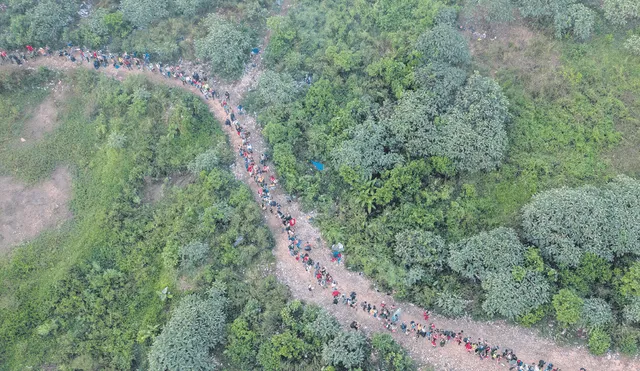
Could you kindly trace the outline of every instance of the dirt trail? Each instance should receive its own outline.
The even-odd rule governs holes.
[[[465,335],[473,339],[483,338],[493,345],[514,349],[519,358],[528,363],[536,362],[541,359],[551,362],[564,371],[577,370],[583,366],[588,370],[640,370],[640,362],[613,355],[604,357],[594,357],[584,348],[561,347],[546,339],[539,337],[531,330],[511,325],[502,321],[480,322],[467,319],[450,319],[435,315],[429,320],[439,328],[445,330],[464,330]],[[280,280],[288,285],[294,297],[319,305],[335,315],[343,325],[347,326],[351,321],[356,320],[362,324],[365,332],[386,332],[381,322],[359,309],[355,310],[341,304],[334,305],[329,289],[319,288],[310,272],[305,271],[302,265],[289,255],[287,238],[278,219],[267,211],[263,215],[277,242],[273,252],[277,259],[276,271]],[[423,324],[422,309],[407,303],[397,302],[391,297],[375,290],[369,280],[356,272],[349,271],[342,265],[330,263],[329,250],[321,239],[321,232],[310,223],[311,214],[302,212],[297,202],[288,202],[283,190],[277,189],[273,192],[273,198],[283,205],[283,209],[296,219],[296,233],[304,241],[310,241],[315,248],[310,255],[314,261],[321,261],[339,284],[337,289],[346,294],[355,291],[359,302],[365,301],[378,305],[384,300],[388,305],[394,304],[402,310],[401,321],[408,323],[412,320]],[[418,363],[434,365],[438,370],[508,370],[507,366],[488,360],[482,361],[466,352],[463,346],[457,346],[452,342],[443,347],[432,348],[430,342],[397,332],[391,334],[410,354]],[[232,92],[230,105],[235,108],[241,100],[242,94],[254,84],[260,73],[260,61],[256,60],[256,67],[248,69],[246,75],[236,84],[217,86],[219,92],[227,91]],[[131,74],[144,74],[154,81],[186,89],[200,96],[200,92],[188,85],[184,86],[177,79],[170,79],[145,71],[116,71],[111,67],[100,70],[119,79]],[[239,116],[240,124],[251,133],[249,140],[257,154],[263,153],[267,148],[253,117]],[[62,59],[54,58],[42,58],[28,63],[26,69],[42,65],[62,69],[78,68],[78,66]],[[235,175],[252,189],[256,201],[260,202],[257,185],[244,169],[244,160],[238,157],[235,166]],[[228,117],[218,100],[207,100],[211,111],[221,123]],[[236,150],[241,144],[241,139],[233,129],[222,125],[230,139],[230,143]],[[93,68],[88,64],[84,63],[84,68]],[[313,291],[307,289],[311,283]]]

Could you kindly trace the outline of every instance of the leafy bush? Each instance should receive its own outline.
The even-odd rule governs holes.
[[[604,299],[598,298],[589,298],[584,300],[580,322],[581,323],[590,328],[600,327],[603,328],[607,325],[611,324],[614,320],[613,313],[609,304]]]
[[[591,353],[598,356],[605,354],[609,349],[611,345],[611,339],[610,335],[600,328],[595,328],[589,332],[588,346]]]
[[[625,25],[629,22],[640,17],[640,3],[634,0],[604,0],[603,5],[605,16],[610,22],[616,25]]]
[[[625,49],[626,49],[631,53],[637,56],[640,56],[640,36],[636,35],[632,35],[625,41],[624,45]]]
[[[377,369],[382,370],[408,371],[416,369],[414,362],[407,354],[405,350],[401,346],[397,344],[389,334],[374,333],[371,339],[373,355],[375,356]]]
[[[425,61],[430,62],[443,62],[455,66],[464,66],[470,63],[471,57],[466,41],[462,35],[451,25],[446,24],[439,24],[420,36],[416,44],[416,48],[422,55]]]
[[[152,23],[169,16],[169,7],[170,3],[169,0],[121,0],[120,5],[124,18],[138,28],[145,28],[152,24]]]
[[[179,251],[181,268],[186,269],[191,269],[196,267],[205,261],[208,255],[209,251],[209,245],[205,243],[195,241],[181,247]]]
[[[326,364],[338,367],[343,367],[347,369],[352,369],[360,367],[364,364],[368,350],[367,342],[365,337],[362,333],[350,331],[351,332],[340,331],[334,339],[324,345],[322,352],[322,359]]]
[[[508,108],[508,102],[499,85],[493,80],[475,74],[468,79],[465,86],[459,91],[453,108],[443,116],[435,149],[434,154],[447,157],[453,161],[457,170],[467,172],[494,169],[501,163],[506,151],[508,141],[505,126],[509,117]]]
[[[520,316],[527,314],[545,304],[548,303],[550,295],[550,285],[543,275],[537,272],[527,272],[523,278],[519,280],[514,278],[511,273],[503,271],[487,273],[482,282],[482,287],[486,293],[486,300],[482,303],[482,307],[485,312],[490,315],[498,314],[504,317],[512,320]]]
[[[496,272],[506,272],[510,275],[510,271],[514,266],[523,265],[526,248],[520,241],[515,231],[508,228],[501,227],[488,232],[482,232],[477,235],[461,241],[450,246],[449,264],[450,268],[462,276],[471,279],[478,279],[483,280],[489,273]]]
[[[604,188],[600,189],[590,186],[573,189],[555,189],[534,196],[531,202],[523,208],[523,230],[528,240],[541,248],[543,255],[560,265],[572,267],[577,266],[585,253],[591,253],[608,261],[613,261],[614,256],[628,253],[639,254],[640,248],[637,236],[640,236],[640,224],[623,222],[627,220],[635,220],[640,204],[640,182],[626,177],[619,177]]]
[[[149,363],[150,369],[160,371],[181,369],[187,365],[191,368],[203,370],[216,370],[215,365],[209,354],[225,340],[225,322],[226,318],[225,309],[227,300],[223,291],[213,288],[203,298],[196,295],[190,295],[183,298],[175,309],[171,317],[160,334],[155,338],[149,354]]]
[[[195,44],[197,56],[202,59],[211,63],[213,72],[227,79],[233,79],[238,77],[242,74],[245,63],[248,59],[252,41],[248,33],[237,25],[226,19],[216,14],[212,14],[205,19],[203,23],[207,28],[208,32],[206,37],[196,40]]]
[[[575,324],[580,320],[583,304],[583,300],[572,291],[568,289],[561,289],[553,298],[552,302],[556,313],[556,318],[561,325],[565,327]]]
[[[187,165],[187,169],[193,173],[197,175],[202,171],[210,171],[220,165],[220,159],[217,151],[213,149],[210,149],[205,152],[197,155],[195,159]]]
[[[441,313],[446,316],[453,317],[457,317],[463,315],[471,301],[464,298],[460,295],[456,293],[446,292],[441,292],[436,295],[435,303]]]

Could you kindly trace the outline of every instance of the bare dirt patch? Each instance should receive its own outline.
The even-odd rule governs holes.
[[[483,72],[499,79],[501,75],[510,75],[525,87],[526,91],[534,95],[556,95],[562,88],[563,80],[558,72],[561,67],[560,52],[558,42],[541,32],[533,29],[525,24],[521,19],[508,24],[486,25],[481,22],[476,23],[471,19],[463,19],[461,22],[460,31],[467,40],[471,52],[474,58],[474,64]]]
[[[36,186],[29,186],[11,177],[0,177],[0,253],[8,251],[15,246],[37,236],[46,229],[57,226],[72,216],[68,206],[71,195],[71,177],[68,167],[59,167],[53,173],[51,178]]]
[[[173,187],[183,187],[194,181],[195,177],[192,173],[175,173],[163,178],[158,179],[148,176],[144,178],[143,201],[145,203],[155,203],[164,197],[167,191]]]
[[[58,121],[57,119],[59,102],[64,98],[66,87],[61,81],[53,86],[51,94],[35,109],[31,118],[26,122],[23,130],[22,137],[28,144],[28,142],[41,139],[45,134],[51,132],[57,127]]]

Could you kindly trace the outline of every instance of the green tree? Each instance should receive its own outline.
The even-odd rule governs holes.
[[[446,246],[444,240],[439,236],[429,231],[411,230],[407,230],[395,234],[395,241],[394,252],[404,266],[421,265],[433,270],[438,271],[442,270],[446,263]]]
[[[602,328],[614,322],[613,312],[609,304],[603,299],[597,298],[584,299],[582,311],[582,315],[580,319],[580,323],[589,328],[601,327]]]
[[[610,22],[616,25],[625,25],[632,20],[640,18],[640,3],[634,0],[604,0],[603,4],[603,8],[605,16]]]
[[[337,367],[342,367],[348,369],[354,369],[362,366],[367,358],[369,351],[367,348],[367,342],[365,337],[361,332],[348,331],[350,332],[340,331],[333,339],[324,345],[322,352],[322,358],[325,363]]]
[[[510,274],[512,268],[523,264],[526,247],[520,242],[516,233],[513,229],[501,227],[488,232],[482,232],[474,236],[449,246],[450,253],[448,262],[451,269],[466,278],[483,280],[490,272],[506,272]]]
[[[540,248],[544,256],[558,264],[574,267],[578,265],[585,252],[590,252],[609,261],[613,259],[611,242],[607,240],[607,233],[593,233],[602,229],[603,223],[607,222],[606,204],[598,195],[598,191],[592,187],[585,187],[577,189],[562,189],[550,190],[534,196],[532,201],[523,208],[523,228],[526,239]]]
[[[187,169],[196,175],[203,171],[210,171],[220,165],[221,161],[218,150],[214,149],[210,149],[198,155],[197,155],[195,159],[187,165]]]
[[[636,323],[634,324],[640,323],[640,297],[637,296],[630,299],[628,304],[624,305],[623,314],[625,320],[630,323]]]
[[[638,56],[640,56],[640,36],[636,35],[632,35],[625,41],[624,46],[624,48],[628,50],[631,54]]]
[[[299,87],[290,75],[267,70],[261,74],[256,88],[251,97],[254,101],[255,109],[261,109],[273,107],[277,108],[296,100],[300,91]]]
[[[470,63],[471,57],[466,41],[462,35],[454,28],[450,25],[446,24],[439,24],[434,27],[420,36],[416,44],[416,48],[421,54],[426,63],[439,62],[443,62],[455,66],[465,66]]]
[[[382,371],[390,370],[401,371],[408,371],[416,369],[415,365],[404,349],[394,341],[390,334],[374,333],[371,340],[372,344],[372,352],[376,361],[374,365],[375,369]]]
[[[331,339],[337,335],[340,331],[340,326],[335,317],[334,317],[329,313],[326,310],[322,309],[318,314],[315,320],[307,325],[307,328],[313,336],[313,337],[325,342]]]
[[[467,83],[459,92],[453,108],[446,114],[442,118],[437,141],[435,155],[444,156],[452,160],[458,171],[471,172],[496,168],[501,162],[506,152],[508,139],[505,126],[509,117],[507,100],[498,84],[490,78],[483,77],[476,73],[468,79]]]
[[[124,18],[138,28],[145,28],[154,22],[169,16],[169,0],[121,0],[120,5]]]
[[[220,0],[174,0],[176,6],[179,12],[188,17],[193,17],[199,14],[204,14],[208,8],[212,8],[219,5]]]
[[[78,3],[71,1],[58,2],[53,0],[38,1],[35,6],[27,13],[29,22],[28,36],[28,42],[42,44],[58,44],[64,29],[72,23],[76,15],[78,8]]]
[[[209,253],[210,249],[208,244],[197,241],[195,241],[181,247],[179,251],[180,261],[181,268],[187,270],[195,268],[203,263],[206,259]]]
[[[360,174],[363,180],[403,162],[403,157],[397,151],[397,143],[393,138],[385,127],[371,119],[365,122],[356,126],[350,133],[351,139],[345,141],[331,154],[334,160],[337,168],[344,166],[354,169]]]
[[[590,352],[598,356],[605,354],[609,349],[611,345],[611,339],[610,335],[600,328],[595,328],[589,332],[589,336],[588,345]]]
[[[245,63],[248,59],[252,41],[248,33],[237,25],[217,14],[212,14],[207,17],[203,23],[209,30],[206,37],[196,40],[195,44],[197,56],[202,59],[211,63],[213,72],[227,79],[234,79],[238,77],[242,74]]]
[[[189,295],[183,298],[173,312],[171,317],[160,334],[155,338],[149,354],[149,369],[158,371],[192,369],[207,370],[216,370],[210,354],[225,338],[225,308],[227,301],[223,291],[213,288],[203,297],[196,295]]]
[[[556,318],[561,325],[565,327],[575,324],[580,320],[581,312],[582,314],[583,300],[579,296],[569,289],[562,289],[555,295],[554,295],[552,300],[553,306],[556,312]]]
[[[482,282],[482,287],[486,293],[486,299],[482,304],[483,310],[490,315],[498,314],[504,317],[512,320],[520,316],[527,314],[545,304],[548,303],[550,295],[550,287],[549,283],[541,273],[535,272],[526,272],[524,276],[517,279],[508,271],[488,272]]]

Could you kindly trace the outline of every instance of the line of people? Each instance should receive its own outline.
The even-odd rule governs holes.
[[[206,76],[197,72],[189,73],[181,69],[180,64],[175,66],[166,66],[161,63],[152,64],[148,53],[141,55],[124,53],[120,55],[104,54],[99,51],[86,51],[75,49],[69,44],[67,50],[58,50],[57,55],[76,63],[92,63],[95,69],[106,68],[110,65],[117,70],[122,66],[130,70],[137,69],[160,73],[165,77],[180,79],[184,85],[194,86],[201,91],[205,99],[217,98],[227,115],[224,125],[233,127],[242,142],[238,149],[238,155],[244,159],[245,169],[259,187],[258,191],[261,201],[261,209],[267,210],[281,221],[289,242],[288,247],[290,255],[302,264],[307,272],[312,272],[319,286],[325,289],[330,287],[334,305],[342,304],[358,311],[357,294],[353,290],[348,296],[338,290],[338,283],[321,263],[313,260],[309,254],[313,247],[308,241],[302,246],[302,241],[295,233],[296,220],[288,213],[282,212],[282,205],[273,199],[272,192],[276,188],[278,181],[267,163],[269,159],[266,153],[260,154],[258,162],[255,161],[253,147],[249,140],[250,134],[239,122],[234,111],[230,106],[230,95],[226,91],[222,99],[209,83]],[[460,346],[464,343],[466,351],[477,356],[482,360],[493,360],[499,363],[505,361],[510,370],[525,371],[561,371],[550,363],[542,361],[527,363],[519,359],[512,349],[501,350],[499,346],[491,346],[487,341],[480,338],[476,341],[464,336],[464,331],[439,330],[434,324],[424,325],[411,320],[409,324],[399,321],[400,310],[391,304],[391,311],[383,301],[378,307],[365,301],[358,306],[365,312],[381,321],[384,327],[391,332],[398,332],[398,321],[401,332],[408,336],[414,333],[416,339],[422,338],[428,341],[432,347],[443,347],[452,341]],[[7,52],[0,49],[0,64],[12,63],[20,65],[37,56],[52,56],[48,47],[36,49],[28,45],[25,52]],[[334,251],[330,258],[332,262],[341,262],[342,254]],[[353,321],[350,327],[357,330],[361,327],[357,321]],[[426,311],[422,314],[426,323],[429,319],[430,313]],[[243,113],[243,106],[238,106],[238,115]],[[307,290],[312,291],[313,287],[309,285]]]

